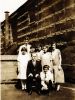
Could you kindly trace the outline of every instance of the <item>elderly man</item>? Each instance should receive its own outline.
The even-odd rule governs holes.
[[[38,54],[34,53],[32,55],[32,61],[31,59],[28,63],[27,70],[27,87],[29,95],[33,94],[32,93],[32,88],[34,81],[35,83],[36,89],[38,94],[40,94],[41,83],[40,74],[41,70],[42,71],[41,61],[39,61],[35,60],[38,58],[36,57],[37,55]]]

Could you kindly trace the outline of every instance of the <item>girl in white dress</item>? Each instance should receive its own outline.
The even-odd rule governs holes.
[[[53,43],[52,46],[53,50],[52,51],[52,59],[54,72],[55,82],[56,86],[56,90],[59,91],[60,89],[60,83],[64,83],[64,74],[63,70],[61,66],[62,58],[61,59],[61,54],[60,50],[56,48],[56,43]]]
[[[18,63],[18,73],[19,71],[17,78],[21,80],[21,82],[22,90],[26,89],[26,81],[27,77],[26,74],[28,61],[30,60],[30,57],[28,53],[27,54],[27,50],[23,45],[21,48],[20,46],[18,57],[17,59]]]

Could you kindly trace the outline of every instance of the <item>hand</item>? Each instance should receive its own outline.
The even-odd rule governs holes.
[[[43,90],[48,90],[48,89],[47,85],[42,85],[44,86],[40,89]]]
[[[47,79],[45,79],[45,84],[48,84],[49,82],[49,80]]]
[[[39,75],[40,74],[36,74],[35,77],[37,78]]]
[[[59,71],[62,70],[61,65],[59,65],[58,69]]]
[[[49,69],[51,73],[53,73],[53,69],[51,68]]]
[[[31,72],[28,76],[28,77],[31,76],[33,77],[33,74]]]
[[[58,69],[59,71],[63,69],[61,68],[60,66]]]

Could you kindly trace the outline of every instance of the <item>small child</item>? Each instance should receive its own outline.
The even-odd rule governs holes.
[[[27,53],[27,49],[24,47],[23,47],[19,49],[19,52],[17,60],[18,62],[18,73],[19,71],[17,78],[21,80],[21,82],[22,90],[26,89],[26,80],[27,78],[26,74],[28,61],[30,60],[29,54]]]
[[[51,69],[50,70],[48,65],[44,65],[43,67],[43,71],[40,73],[41,83],[42,87],[41,90],[49,90],[49,92],[52,88],[53,78],[53,73]]]

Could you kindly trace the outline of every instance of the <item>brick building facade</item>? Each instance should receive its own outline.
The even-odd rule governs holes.
[[[30,43],[33,44],[38,45],[43,44],[41,45],[50,44],[53,40],[59,43],[63,43],[64,44],[66,42],[74,42],[75,38],[75,0],[28,0],[27,2],[20,7],[14,12],[9,16],[8,21],[6,18],[1,24],[2,33],[5,38],[5,43],[6,47],[11,43],[11,45],[15,43],[16,41],[17,45],[25,44],[24,43],[26,38],[28,38]],[[6,24],[9,24],[6,32]],[[9,39],[6,40],[6,38],[7,38]]]

